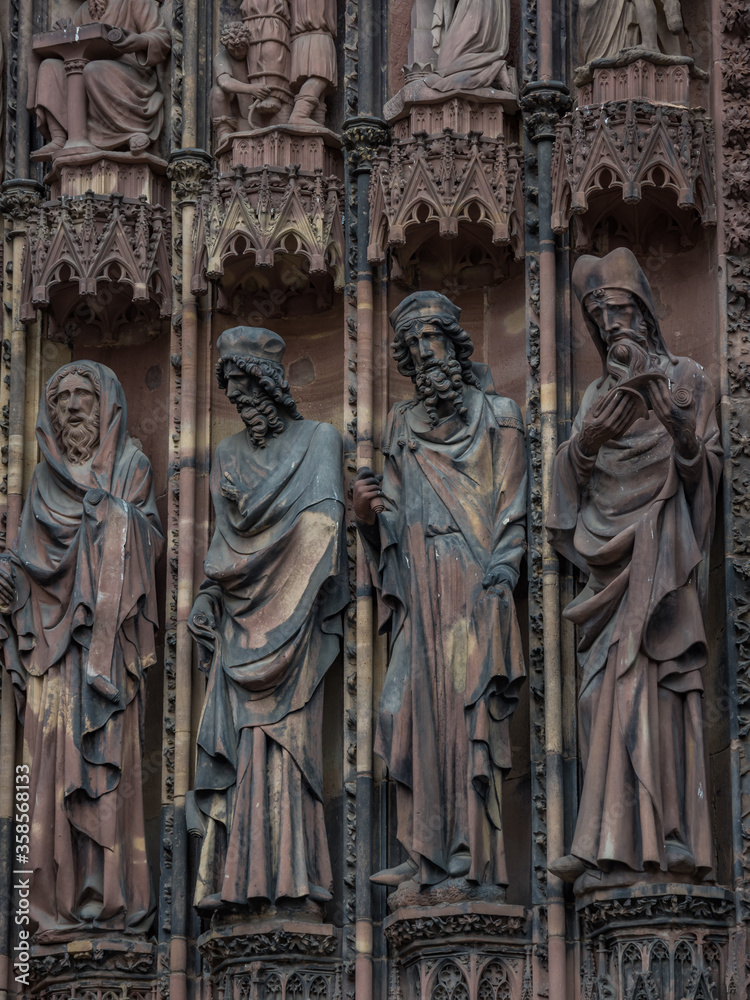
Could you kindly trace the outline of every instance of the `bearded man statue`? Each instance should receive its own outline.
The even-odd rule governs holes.
[[[30,908],[37,943],[72,940],[82,934],[147,933],[155,908],[146,852],[142,784],[142,758],[146,669],[155,662],[154,630],[156,626],[155,564],[164,542],[155,503],[150,462],[128,436],[126,405],[122,388],[112,370],[87,360],[64,366],[49,380],[40,403],[36,432],[42,460],[34,472],[24,510],[17,547],[0,561],[0,638],[5,666],[12,676],[30,767]]]
[[[381,481],[368,469],[360,470],[354,486],[354,510],[380,600],[380,628],[391,632],[390,659],[379,712],[375,752],[385,760],[397,790],[398,838],[407,854],[406,860],[371,877],[374,882],[394,887],[411,880],[419,889],[452,880],[451,891],[469,890],[474,885],[494,887],[501,898],[508,881],[502,821],[502,783],[511,763],[509,724],[525,674],[513,594],[525,548],[527,478],[523,423],[517,403],[496,393],[487,367],[471,363],[472,342],[459,323],[460,309],[438,292],[425,291],[412,294],[392,312],[393,354],[400,373],[413,380],[417,396],[392,408],[382,444],[386,467]]]
[[[208,682],[199,732],[191,830],[203,836],[194,905],[203,913],[251,909],[257,902],[323,903],[330,899],[331,872],[323,809],[322,739],[323,677],[339,653],[343,609],[348,600],[344,528],[343,449],[340,433],[331,425],[303,419],[289,391],[282,364],[285,343],[277,334],[263,328],[237,327],[223,332],[218,342],[217,380],[241,415],[246,428],[218,444],[210,475],[216,528],[205,562],[206,579],[194,604],[189,626],[200,645]]]

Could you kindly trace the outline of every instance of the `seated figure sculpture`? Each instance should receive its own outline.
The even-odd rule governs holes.
[[[126,147],[135,153],[144,152],[158,139],[163,123],[163,95],[159,90],[155,67],[165,61],[171,49],[171,39],[156,0],[85,0],[72,19],[64,18],[55,23],[55,28],[77,27],[97,22],[122,31],[122,38],[111,43],[120,54],[117,58],[90,60],[82,69],[87,102],[87,123],[89,139],[94,146],[103,150],[116,150]],[[62,150],[68,135],[68,106],[66,74],[62,58],[47,58],[30,69],[28,108],[37,112],[39,129],[48,141],[32,158],[42,161],[52,159]]]
[[[520,634],[512,595],[525,549],[527,479],[523,424],[517,404],[495,393],[487,367],[471,363],[472,341],[459,324],[460,309],[440,293],[424,291],[412,294],[392,312],[393,352],[399,371],[416,385],[416,398],[392,408],[384,437],[385,472],[381,480],[362,468],[354,485],[354,510],[380,600],[382,630],[391,630],[390,659],[379,711],[375,752],[385,760],[397,790],[397,836],[408,856],[405,862],[371,876],[374,882],[394,887],[409,881],[422,889],[452,879],[496,889],[501,896],[508,881],[502,819],[502,779],[511,765],[509,724],[525,674]]]
[[[155,564],[163,545],[149,462],[128,436],[126,406],[121,384],[106,366],[83,360],[62,367],[47,384],[40,403],[36,433],[42,457],[30,484],[16,549],[0,559],[0,638],[4,663],[13,679],[30,767],[30,913],[37,943],[64,941],[83,935],[148,932],[156,907],[146,854],[142,777],[146,669],[155,662],[154,630],[156,626]]]
[[[437,52],[436,70],[425,78],[425,84],[432,89],[446,94],[462,91],[469,91],[497,86],[504,91],[514,91],[515,83],[509,72],[506,61],[509,47],[510,7],[508,0],[437,0],[434,5],[432,23],[433,46]]]
[[[703,368],[691,359],[672,355],[660,330],[650,286],[633,253],[622,247],[601,258],[584,256],[574,265],[573,286],[602,362],[602,376],[586,389],[570,438],[557,451],[547,527],[552,544],[587,576],[587,585],[563,613],[578,626],[580,670],[579,721],[584,780],[571,853],[550,865],[551,872],[576,884],[576,890],[660,879],[700,881],[709,878],[714,865],[702,716],[703,670],[708,658],[703,616],[708,580],[708,564],[722,460],[713,386]]]
[[[277,334],[261,328],[239,327],[225,331],[218,340],[217,380],[241,415],[246,428],[218,445],[210,476],[216,528],[205,562],[206,579],[195,602],[189,623],[209,675],[199,733],[191,828],[203,835],[194,905],[203,913],[278,901],[322,903],[330,899],[331,872],[323,810],[322,739],[323,679],[340,650],[341,614],[347,600],[341,436],[331,425],[302,419],[290,394],[281,362],[286,344]]]

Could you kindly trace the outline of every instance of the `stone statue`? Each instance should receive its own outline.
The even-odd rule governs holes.
[[[320,126],[324,124],[326,107],[323,99],[326,93],[335,88],[337,77],[337,62],[334,42],[337,24],[336,0],[291,0],[291,71],[290,82],[295,95],[293,108],[289,123],[296,125]]]
[[[154,630],[156,626],[155,563],[164,545],[148,460],[128,436],[125,395],[114,373],[101,364],[84,361],[64,365],[46,385],[40,405],[36,433],[42,459],[34,472],[24,511],[16,550],[0,559],[0,636],[5,666],[11,673],[31,767],[30,908],[37,943],[65,940],[81,935],[148,932],[155,907],[146,853],[142,785],[142,757],[146,668],[155,663]]]
[[[551,543],[589,577],[583,592],[566,608],[565,616],[579,627],[579,727],[584,779],[571,853],[550,866],[555,875],[577,883],[577,889],[645,880],[703,880],[712,872],[713,856],[702,720],[702,670],[708,657],[702,613],[722,459],[713,388],[703,368],[691,359],[672,356],[662,337],[649,284],[632,253],[623,247],[602,258],[583,256],[574,266],[573,283],[586,323],[602,359],[602,376],[586,390],[570,436],[556,455],[548,525]]]
[[[495,393],[487,367],[470,363],[474,345],[459,324],[460,309],[439,293],[424,291],[411,294],[392,312],[393,352],[399,371],[416,384],[416,398],[392,408],[384,438],[385,471],[381,481],[368,469],[360,470],[354,488],[354,509],[380,599],[382,629],[391,631],[390,660],[379,712],[375,752],[385,760],[397,788],[398,838],[410,857],[404,864],[373,875],[374,882],[394,886],[410,879],[424,888],[454,877],[484,886],[507,885],[501,805],[503,776],[511,765],[509,723],[525,673],[513,595],[525,546],[527,478],[523,423],[516,403]]]
[[[267,114],[275,114],[281,109],[281,101],[272,92],[271,86],[264,82],[250,82],[248,70],[250,49],[262,47],[257,43],[251,43],[249,27],[253,21],[235,21],[226,24],[221,33],[221,47],[214,59],[214,85],[210,94],[210,109],[215,131],[216,145],[220,145],[231,134],[245,129],[252,121],[253,112],[258,111]],[[255,65],[264,65],[263,52],[254,52]],[[287,41],[286,50],[288,63],[289,46]]]
[[[680,55],[679,36],[683,30],[683,25],[680,0],[580,0],[578,11],[578,39],[580,60],[582,64],[588,64],[593,60],[614,56],[623,49],[640,48],[644,53],[663,53],[670,55]]]
[[[194,905],[205,912],[266,901],[309,899],[320,904],[330,898],[331,872],[323,814],[322,735],[323,677],[339,653],[343,610],[347,599],[341,435],[329,424],[303,420],[289,391],[282,364],[285,343],[278,335],[262,328],[235,327],[219,337],[218,381],[241,415],[246,428],[218,444],[210,480],[217,527],[205,561],[205,578],[189,622],[209,676],[198,741],[193,813],[203,835]]]
[[[109,31],[109,42],[118,54],[116,58],[98,58],[88,61],[82,68],[87,107],[86,119],[89,141],[100,150],[115,150],[126,147],[133,153],[145,152],[158,138],[163,124],[163,94],[159,91],[155,67],[165,61],[171,49],[170,35],[155,0],[86,0],[72,19],[64,18],[54,25],[59,30],[99,23],[120,31]],[[47,140],[47,144],[33,154],[34,159],[43,161],[56,158],[68,139],[70,110],[68,100],[68,67],[61,58],[46,58],[39,65],[33,64],[30,71],[28,108],[37,112],[39,129]]]
[[[506,62],[509,44],[510,10],[509,0],[434,0],[432,23],[433,45],[437,53],[436,71],[428,75],[424,82],[430,88],[447,94],[463,91],[469,91],[497,86],[503,91],[512,91],[516,89],[515,79],[510,75]]]

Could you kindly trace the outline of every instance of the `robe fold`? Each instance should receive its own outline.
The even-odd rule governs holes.
[[[526,486],[527,478],[523,426],[517,404],[493,393],[464,387],[468,424],[456,414],[431,427],[422,403],[398,404],[391,413],[383,447],[386,457],[383,484],[387,507],[378,517],[379,545],[367,545],[381,605],[381,631],[391,628],[391,654],[379,712],[375,752],[385,760],[398,789],[398,838],[420,867],[417,879],[424,885],[445,879],[452,856],[467,852],[472,856],[468,878],[482,884],[507,885],[502,819],[502,779],[511,765],[509,724],[525,674],[520,637],[512,594],[525,548]],[[506,589],[482,586],[487,574],[494,574]]]
[[[665,360],[662,365],[674,391],[695,407],[700,453],[693,462],[684,462],[674,450],[672,439],[654,413],[636,421],[620,439],[607,442],[593,459],[582,454],[577,440],[586,412],[614,386],[610,377],[587,388],[569,440],[560,446],[555,462],[553,489],[547,526],[553,546],[589,575],[585,589],[563,612],[579,629],[579,660],[582,671],[579,704],[584,783],[571,853],[606,872],[616,862],[638,872],[650,866],[666,871],[665,845],[670,841],[693,856],[698,876],[704,879],[714,866],[702,721],[702,670],[708,659],[703,619],[709,555],[722,462],[719,432],[714,413],[714,389],[702,368],[690,359]]]
[[[154,631],[157,621],[154,581],[155,565],[164,543],[154,498],[150,463],[127,435],[125,402],[121,386],[109,368],[85,361],[74,367],[91,370],[100,382],[100,443],[82,483],[74,478],[60,453],[45,400],[41,406],[36,431],[43,457],[32,478],[13,561],[17,598],[10,613],[2,616],[0,632],[5,665],[12,675],[31,768],[31,913],[38,942],[67,938],[86,927],[95,931],[144,933],[153,921],[154,900],[146,853],[142,790],[142,770],[145,672],[155,661]],[[87,904],[99,914],[83,919],[79,912]]]
[[[433,89],[444,93],[489,88],[496,84],[505,68],[509,42],[510,12],[507,0],[460,0],[453,11],[448,10],[445,3],[436,4],[433,20],[433,36],[441,37],[436,72],[425,77],[425,84]]]
[[[246,430],[220,443],[213,461],[210,484],[217,526],[205,562],[206,581],[201,589],[213,605],[216,625],[193,630],[203,647],[209,678],[200,725],[194,795],[204,826],[195,903],[203,908],[260,899],[303,898],[315,886],[328,890],[331,873],[323,813],[322,736],[323,677],[339,653],[342,630],[341,612],[348,601],[341,437],[330,424],[305,421],[291,423],[279,437],[269,439],[263,449],[252,445]],[[228,474],[241,497],[229,500],[222,488]]]
[[[116,59],[92,60],[86,64],[83,73],[88,105],[87,110],[88,134],[92,144],[101,149],[112,150],[126,145],[132,136],[145,135],[153,142],[158,139],[163,125],[163,95],[159,90],[155,67],[165,61],[171,49],[171,37],[155,0],[109,0],[101,23],[143,36],[147,42],[147,49],[134,52],[125,52]],[[46,59],[40,63],[32,63],[30,70],[28,108],[38,113],[42,127],[46,129],[46,115],[51,114],[68,132],[67,80],[62,59]],[[76,26],[96,23],[90,15],[86,1],[72,18]]]

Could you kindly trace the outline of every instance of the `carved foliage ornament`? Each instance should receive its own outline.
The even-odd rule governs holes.
[[[462,224],[473,223],[490,230],[493,245],[510,245],[516,257],[523,257],[523,202],[520,147],[514,143],[506,143],[503,137],[489,139],[476,132],[460,135],[445,128],[443,136],[430,136],[421,132],[408,139],[394,142],[390,149],[382,148],[372,173],[370,191],[370,242],[367,259],[373,264],[383,262],[387,249],[405,245],[408,230],[428,222],[437,222],[440,236],[448,239],[456,237]]]
[[[552,225],[555,232],[565,232],[573,214],[582,215],[588,211],[591,198],[609,189],[620,189],[623,201],[629,204],[641,202],[644,187],[674,191],[678,208],[695,212],[704,226],[716,225],[714,163],[714,136],[712,123],[701,109],[680,109],[654,105],[644,101],[615,101],[603,105],[578,108],[558,123],[552,170],[553,194]]]
[[[253,254],[255,267],[273,267],[276,256],[292,252],[307,259],[311,274],[332,274],[336,289],[342,288],[344,283],[342,208],[343,184],[337,177],[324,177],[321,170],[310,173],[299,171],[296,167],[278,168],[265,167],[261,170],[247,171],[243,166],[236,166],[231,176],[216,176],[204,187],[198,208],[193,236],[196,262],[191,287],[194,294],[203,294],[207,288],[206,278],[220,281],[228,258]]]
[[[73,285],[78,295],[94,300],[108,284],[124,285],[131,290],[133,304],[155,305],[159,316],[166,319],[171,313],[170,221],[163,207],[148,203],[145,195],[137,201],[117,195],[96,195],[89,190],[82,198],[64,197],[43,205],[31,216],[24,256],[24,300],[22,306],[22,320],[33,321],[35,308],[47,309],[54,303],[57,292]],[[55,318],[60,326],[64,317],[64,313],[56,312]],[[114,325],[103,320],[104,327]]]

